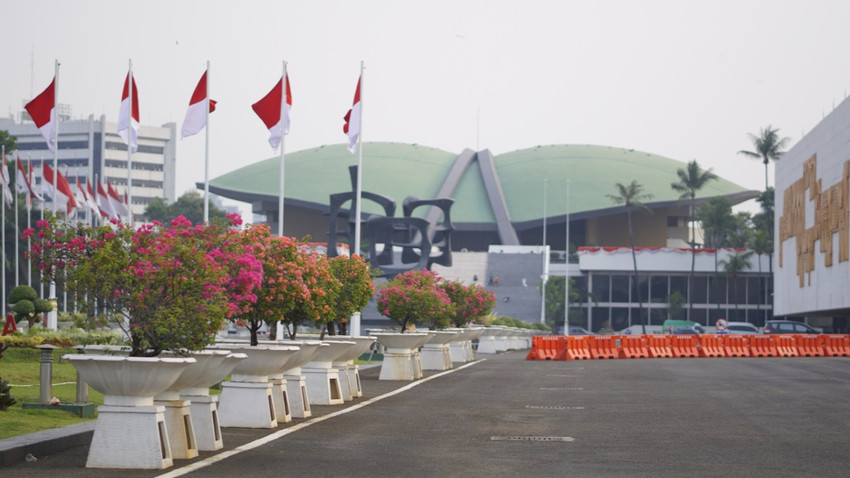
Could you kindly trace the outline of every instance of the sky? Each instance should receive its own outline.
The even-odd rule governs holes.
[[[634,149],[699,164],[745,188],[764,189],[763,163],[735,153],[753,146],[748,136],[771,124],[794,144],[847,96],[849,87],[850,3],[845,0],[694,1],[630,0],[571,1],[443,0],[297,1],[147,0],[140,2],[81,0],[8,0],[4,1],[3,56],[0,77],[0,116],[17,116],[24,103],[51,83],[56,59],[60,60],[59,101],[71,105],[75,120],[105,114],[108,121],[117,121],[122,84],[131,59],[139,93],[142,125],[177,123],[178,134],[193,90],[209,61],[211,97],[219,102],[210,122],[210,178],[276,155],[268,143],[268,131],[250,108],[280,80],[283,61],[287,62],[293,98],[291,133],[285,139],[286,153],[347,141],[341,129],[363,64],[363,140],[416,143],[458,153],[467,148],[502,153],[548,144],[594,144]],[[177,141],[177,196],[203,182],[204,138],[202,134]]]

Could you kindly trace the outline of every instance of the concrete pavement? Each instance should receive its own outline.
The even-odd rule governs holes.
[[[245,477],[277,475],[322,477],[471,476],[505,477],[522,476],[727,476],[847,476],[850,469],[850,358],[799,358],[655,359],[559,362],[524,361],[525,351],[494,355],[449,373],[431,373],[423,380],[409,383],[378,381],[379,368],[362,371],[364,397],[337,407],[315,406],[316,418],[295,421],[276,430],[224,429],[225,450],[202,453],[196,460],[175,460],[175,467],[165,470],[86,470],[87,445],[37,457],[39,461],[4,467],[3,475],[19,477],[144,477],[166,476]]]

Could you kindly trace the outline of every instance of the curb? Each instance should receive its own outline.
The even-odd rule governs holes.
[[[92,438],[96,421],[92,420],[87,422],[81,423],[0,440],[0,466],[7,466],[25,461],[26,455],[31,454],[37,457],[46,455],[78,446],[90,444]]]

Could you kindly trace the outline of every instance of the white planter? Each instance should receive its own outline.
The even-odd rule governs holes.
[[[280,372],[296,347],[264,345],[253,346],[237,344],[217,345],[216,348],[226,348],[233,351],[246,354],[247,358],[239,362],[234,368],[231,374],[231,380],[223,383],[219,409],[220,427],[277,428],[278,422],[269,376]]]
[[[104,394],[104,404],[98,407],[98,416],[86,464],[88,468],[142,469],[163,469],[174,465],[164,415],[164,407],[154,405],[154,396],[169,388],[177,379],[186,367],[195,362],[194,358],[177,358],[159,357],[149,358],[106,355],[83,355],[75,354],[62,357],[75,366],[82,379],[94,389]]]
[[[333,342],[325,341],[326,347],[320,347],[309,363],[303,365],[301,370],[306,382],[310,401],[312,405],[338,405],[344,403],[344,398],[340,381],[339,370],[333,366],[333,362],[347,353],[352,348],[357,346],[357,342],[345,341],[339,341]]]
[[[196,359],[196,363],[186,368],[174,384],[169,389],[155,397],[155,403],[166,407],[166,424],[168,428],[173,458],[192,458],[197,455],[197,451],[214,451],[223,448],[218,415],[218,405],[219,396],[211,396],[208,390],[211,386],[222,381],[235,367],[239,361],[247,358],[246,354],[232,353],[227,350],[212,349],[193,353],[192,357]]]
[[[372,336],[334,336],[329,338],[326,337],[326,341],[353,341],[358,345],[349,349],[346,353],[339,357],[333,362],[333,366],[339,370],[341,385],[343,396],[346,401],[363,396],[361,383],[359,373],[359,366],[353,361],[369,350],[376,341],[376,337]]]
[[[300,349],[287,363],[287,369],[284,373],[288,395],[290,399],[291,415],[296,418],[308,418],[312,416],[312,410],[310,404],[308,391],[305,379],[301,372],[301,367],[312,359],[317,352],[319,347],[323,346],[322,342],[314,340],[283,340],[277,342],[282,345],[291,345],[300,347]]]
[[[433,336],[423,345],[421,351],[421,365],[423,370],[436,370],[440,371],[452,369],[452,362],[450,348],[450,343],[455,340],[460,335],[460,331],[448,330],[430,331]]]
[[[412,380],[421,377],[421,367],[418,354],[418,348],[424,344],[431,338],[431,334],[414,332],[406,333],[376,333],[370,332],[384,348],[384,354],[379,380]]]

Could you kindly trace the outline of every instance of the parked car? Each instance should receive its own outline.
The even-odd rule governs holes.
[[[754,325],[750,323],[746,322],[728,322],[726,329],[723,333],[730,334],[745,334],[749,335],[760,334],[759,329]]]
[[[569,335],[597,335],[581,327],[577,326],[569,326]],[[560,327],[555,334],[559,335],[563,335],[563,327]]]
[[[822,329],[815,328],[801,322],[786,320],[769,320],[764,327],[764,334],[819,334],[823,333]]]

